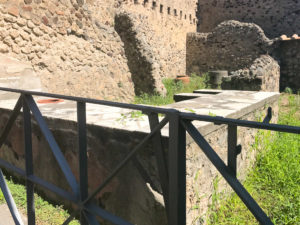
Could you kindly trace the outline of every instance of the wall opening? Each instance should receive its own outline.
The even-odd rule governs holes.
[[[174,9],[174,16],[177,16],[177,11],[178,10]]]
[[[163,13],[163,5],[161,3],[160,8],[160,13]]]
[[[167,11],[170,16],[171,11],[170,7],[168,7],[167,10]]]
[[[157,4],[154,0],[152,3],[152,9],[154,9],[155,10],[157,6]]]

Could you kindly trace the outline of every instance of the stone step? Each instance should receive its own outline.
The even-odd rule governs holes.
[[[191,93],[182,93],[178,94],[175,94],[173,97],[174,101],[176,102],[185,101],[183,100],[188,100],[196,98],[201,97],[201,94]]]

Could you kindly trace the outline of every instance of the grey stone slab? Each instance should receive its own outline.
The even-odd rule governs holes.
[[[272,103],[278,99],[280,93],[272,92],[233,91],[221,91],[221,89],[219,94],[195,94],[200,96],[199,97],[192,99],[160,107],[162,108],[173,108],[183,112],[193,113],[205,115],[213,115],[234,118],[239,118],[267,104]],[[124,130],[141,132],[145,133],[150,131],[147,116],[133,111],[135,110],[123,109],[115,107],[92,104],[87,104],[87,122],[94,125]],[[77,121],[76,108],[76,102],[67,101],[63,101],[59,103],[41,104],[37,103],[43,115],[47,117],[56,118],[73,121]],[[0,108],[5,108],[12,109],[16,101],[17,100],[9,99],[0,101]],[[207,131],[207,126],[215,127],[212,123],[198,121],[194,122],[200,130],[202,126]],[[163,135],[168,136],[168,125],[162,131]],[[36,96],[35,100],[44,99]],[[196,95],[190,92],[191,97]],[[160,117],[161,120],[164,117]]]

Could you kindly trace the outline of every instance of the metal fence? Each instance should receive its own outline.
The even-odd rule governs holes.
[[[271,124],[269,122],[272,116],[270,107],[264,122],[258,122],[226,118],[215,116],[198,115],[191,113],[186,113],[171,109],[166,109],[155,107],[122,103],[45,93],[36,92],[5,88],[0,88],[1,91],[19,93],[20,96],[0,137],[0,148],[3,144],[22,109],[24,124],[25,171],[16,167],[8,162],[0,159],[0,185],[11,213],[16,224],[23,224],[10,192],[5,181],[1,168],[18,174],[26,180],[28,224],[35,225],[34,186],[39,185],[53,192],[62,198],[71,202],[77,207],[67,220],[62,224],[67,224],[80,214],[80,224],[99,224],[97,216],[116,225],[130,225],[131,223],[112,214],[92,203],[93,198],[104,188],[135,155],[141,149],[151,140],[155,151],[160,181],[169,225],[186,225],[186,132],[190,135],[207,157],[260,223],[266,225],[273,224],[268,217],[238,180],[236,176],[237,169],[236,165],[237,157],[241,150],[241,146],[237,145],[237,126],[300,134],[300,127]],[[144,137],[119,164],[104,181],[100,186],[88,194],[87,163],[86,103],[138,110],[148,115],[151,132]],[[75,178],[63,154],[46,123],[35,101],[32,96],[39,96],[63,99],[77,102],[77,113],[79,149],[79,183]],[[31,126],[32,117],[35,119],[50,147],[72,191],[68,192],[36,176],[33,172],[33,166]],[[220,125],[224,124],[228,126],[228,163],[223,161],[191,122],[196,120],[210,122]],[[161,129],[169,123],[169,147],[166,155],[162,145]],[[158,114],[165,114],[164,120],[159,121]]]

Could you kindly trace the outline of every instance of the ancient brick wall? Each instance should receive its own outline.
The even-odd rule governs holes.
[[[300,22],[299,18],[300,14],[300,1],[290,0],[267,0],[263,1],[257,0],[214,0],[210,1],[202,0],[198,0],[198,17],[199,21],[198,28],[199,32],[209,32],[220,23],[226,20],[237,20],[243,22],[252,22],[257,24],[262,27],[268,37],[277,37],[283,34],[291,35],[300,32]]]
[[[223,70],[234,71],[245,67],[249,67],[257,57],[270,51],[273,41],[266,37],[262,29],[254,24],[246,23],[241,23],[237,21],[227,21],[222,23],[209,33],[189,33],[187,39],[187,74],[196,73],[200,74],[212,70]]]

